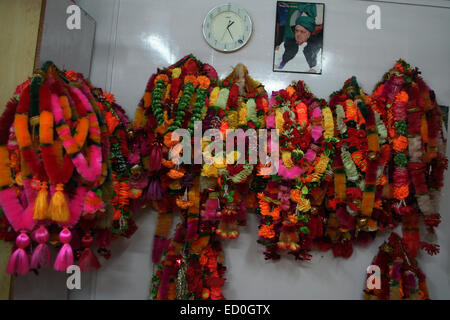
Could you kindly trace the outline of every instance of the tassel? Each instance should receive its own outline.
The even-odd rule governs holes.
[[[31,269],[37,269],[43,267],[50,267],[51,263],[51,253],[50,249],[46,243],[50,237],[48,232],[44,225],[41,225],[33,234],[34,240],[39,243],[35,249],[32,256],[31,261]]]
[[[168,240],[158,236],[155,236],[153,242],[152,257],[152,261],[154,264],[158,264],[160,261],[163,254],[163,252],[166,248],[168,244],[169,241]]]
[[[34,212],[34,216],[32,217],[36,220],[43,220],[49,218],[48,213],[49,215],[48,208],[49,210],[48,195],[48,187],[47,182],[41,182],[40,191],[39,191],[35,201]]]
[[[86,272],[97,270],[101,267],[101,265],[97,258],[90,248],[91,247],[93,243],[93,239],[90,233],[90,231],[83,236],[82,241],[82,245],[84,249],[81,255],[78,265],[79,266],[81,271]]]
[[[20,234],[17,236],[16,241],[17,248],[11,256],[8,263],[7,269],[7,273],[11,275],[17,274],[18,275],[24,275],[28,273],[29,269],[29,258],[27,253],[24,249],[30,244],[30,239],[27,234],[25,230],[22,230]]]
[[[74,260],[73,253],[72,249],[70,245],[70,242],[72,238],[72,235],[69,229],[65,228],[60,232],[59,236],[60,242],[64,244],[63,245],[58,254],[56,258],[56,260],[54,264],[54,269],[60,271],[66,271],[68,267],[74,264]]]
[[[204,210],[201,211],[201,217],[206,221],[216,221],[218,217],[219,205],[219,200],[216,198],[211,198],[206,200],[205,206]]]
[[[158,179],[153,179],[150,183],[148,188],[147,197],[150,200],[152,200],[156,201],[161,200],[162,196],[162,192],[160,183]]]
[[[66,198],[63,192],[64,188],[64,184],[57,184],[55,193],[52,197],[48,210],[50,216],[53,221],[60,222],[67,222],[70,218],[70,213]]]
[[[149,171],[157,171],[161,169],[162,155],[162,151],[160,146],[158,143],[154,143],[153,147],[151,150],[149,164]]]

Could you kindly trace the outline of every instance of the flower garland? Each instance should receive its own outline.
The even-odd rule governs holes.
[[[314,98],[307,87],[300,81],[277,93],[272,94],[271,104],[272,109],[267,120],[267,128],[275,127],[280,133],[280,151],[281,157],[278,172],[267,185],[266,192],[258,194],[259,202],[259,212],[262,218],[259,233],[260,237],[259,242],[266,246],[266,259],[279,259],[278,249],[287,250],[298,259],[310,259],[309,251],[312,247],[313,239],[321,236],[322,217],[319,209],[324,197],[322,189],[322,183],[328,184],[326,172],[330,167],[335,145],[333,116],[325,101]]]
[[[0,171],[1,175],[0,186],[0,204],[6,217],[16,232],[20,232],[16,239],[16,244],[17,248],[11,256],[7,268],[8,274],[17,274],[22,275],[28,273],[30,263],[29,258],[25,250],[30,245],[30,239],[26,233],[32,230],[35,224],[32,218],[34,205],[34,199],[37,194],[31,190],[29,182],[25,184],[27,185],[28,206],[24,208],[17,196],[17,192],[13,185],[13,174],[9,168],[9,160],[10,158],[7,144],[9,137],[9,130],[14,121],[16,110],[18,106],[18,102],[14,97],[8,103],[4,112],[0,118]]]
[[[392,229],[400,222],[402,226],[403,239],[393,233],[374,261],[389,278],[383,278],[381,290],[366,290],[366,298],[395,299],[428,299],[424,277],[414,260],[421,248],[431,255],[439,253],[434,229],[441,221],[438,204],[447,163],[441,113],[434,93],[420,77],[420,72],[401,60],[385,75],[370,97],[363,92],[353,77],[346,81],[342,89],[330,96],[330,103],[315,97],[302,81],[294,82],[284,90],[273,93],[270,102],[262,84],[249,77],[246,67],[240,64],[221,82],[213,68],[188,55],[173,65],[161,70],[150,78],[131,126],[123,109],[115,103],[114,96],[94,87],[80,73],[59,71],[52,63],[48,63],[30,79],[19,86],[0,119],[0,204],[2,213],[15,232],[17,245],[10,259],[8,273],[25,274],[29,269],[49,266],[52,260],[47,242],[61,247],[54,265],[55,270],[64,270],[77,259],[82,271],[97,270],[101,265],[91,249],[95,239],[101,255],[108,259],[110,241],[120,236],[130,237],[136,229],[132,212],[149,204],[158,214],[152,254],[154,266],[151,299],[223,299],[224,271],[221,238],[236,238],[239,234],[238,226],[246,224],[246,210],[254,207],[260,218],[258,242],[266,246],[265,259],[280,259],[283,251],[298,259],[310,261],[313,245],[322,250],[331,249],[336,257],[350,257],[354,243],[365,244],[374,238],[378,230]],[[280,136],[279,172],[266,174],[271,162],[254,164],[246,160],[257,152],[251,148],[226,150],[227,163],[217,163],[218,154],[210,154],[213,148],[222,145],[232,133],[229,129],[278,129]],[[186,129],[192,134],[198,121],[202,122],[202,133],[209,129],[219,129],[222,138],[212,141],[182,141],[176,129]],[[190,154],[185,142],[201,145],[204,159],[214,161],[203,164],[178,163],[177,159]],[[169,238],[174,218],[179,212],[182,216],[173,238]],[[419,238],[419,226],[422,221],[428,231],[426,243]],[[1,236],[13,240],[5,234],[4,218],[0,223]],[[59,232],[59,241],[52,241],[55,232]],[[265,147],[270,153],[272,145],[270,139]]]
[[[334,184],[329,185],[328,209],[331,216],[326,232],[330,237],[335,256],[341,253],[340,248],[346,248],[342,256],[347,257],[352,254],[352,242],[367,238],[367,232],[377,231],[377,222],[371,216],[375,201],[379,162],[379,143],[375,115],[370,104],[370,99],[360,88],[354,76],[346,81],[342,90],[331,94],[330,105],[336,113],[336,121],[340,136],[340,141],[337,147],[338,149],[333,166],[335,171]],[[336,233],[330,230],[337,228],[336,221],[340,230]]]
[[[262,105],[267,103],[267,94],[261,84],[250,77],[247,69],[243,64],[238,64],[222,83],[222,88],[212,92],[211,102],[224,111],[224,118],[220,128],[223,133],[223,142],[229,143],[228,137],[237,137],[238,143],[235,147],[233,142],[233,150],[226,149],[226,165],[214,165],[217,170],[217,177],[219,181],[220,206],[222,209],[216,233],[223,238],[233,239],[239,236],[238,225],[246,225],[246,208],[252,206],[256,201],[251,199],[247,200],[242,195],[248,194],[248,189],[255,171],[255,166],[249,160],[257,154],[257,149],[239,150],[239,145],[246,137],[238,136],[242,130],[264,128],[265,120],[265,111]],[[213,95],[218,92],[217,98]],[[204,165],[205,170],[208,165]]]
[[[393,232],[389,237],[388,241],[384,243],[380,246],[378,254],[374,258],[371,265],[379,267],[381,271],[380,280],[380,288],[372,289],[364,289],[364,300],[429,300],[429,295],[426,281],[426,277],[415,261],[408,253],[403,240],[400,236]],[[367,282],[371,281],[368,278]]]
[[[80,74],[61,71],[49,61],[31,79],[20,85],[2,117],[2,161],[0,165],[2,187],[0,205],[8,221],[19,234],[17,238],[17,250],[11,255],[8,272],[12,274],[26,274],[30,268],[48,267],[51,263],[51,256],[47,242],[54,238],[52,233],[60,229],[59,241],[51,241],[50,244],[62,245],[54,264],[55,270],[64,270],[76,260],[82,271],[96,270],[101,266],[91,247],[96,237],[101,255],[108,257],[106,246],[110,244],[110,231],[113,222],[112,215],[105,214],[105,202],[108,209],[112,193],[112,174],[116,175],[109,160],[110,146],[105,118],[108,110],[113,112],[120,123],[129,124],[124,111],[116,105],[108,109],[101,103],[107,100],[112,101],[112,96],[105,96],[104,100],[94,97],[96,89]],[[123,129],[120,133],[116,126],[114,132],[125,140],[120,149],[126,154],[128,142]],[[124,184],[122,183],[120,206],[123,210],[127,202]],[[128,237],[133,233],[134,226],[131,222],[127,232]],[[129,169],[122,166],[118,171],[126,175]],[[73,236],[79,237],[80,243],[71,241]],[[29,118],[32,130],[30,134],[28,127]],[[130,213],[127,208],[124,213],[129,217]],[[39,135],[34,134],[38,125]],[[30,245],[33,239],[38,245]],[[28,237],[27,232],[31,232],[32,238]],[[55,128],[58,135],[52,134]],[[60,228],[53,226],[54,221]]]
[[[220,276],[220,267],[217,263],[220,249],[214,242],[215,226],[209,222],[203,222],[200,215],[202,199],[205,195],[201,193],[199,165],[177,164],[174,154],[183,152],[182,148],[176,149],[179,141],[174,132],[178,128],[185,128],[192,134],[194,130],[194,121],[203,121],[209,108],[209,95],[217,77],[215,71],[203,64],[192,56],[188,56],[154,76],[148,81],[154,83],[147,90],[143,98],[143,107],[151,110],[148,114],[148,123],[155,124],[145,133],[151,138],[152,148],[150,154],[148,198],[152,201],[152,207],[158,211],[158,218],[153,245],[152,258],[155,272],[152,282],[152,299],[186,299],[190,297],[215,299],[220,297],[220,285],[216,282],[211,282],[209,278]],[[179,211],[182,216],[182,223],[178,226],[173,239],[168,239],[174,213]],[[192,282],[190,275],[193,270],[198,270],[196,277],[200,277],[202,285]],[[134,124],[145,123],[137,118]],[[215,267],[212,261],[216,261]],[[207,258],[206,263],[202,262]]]
[[[437,206],[433,205],[432,196],[427,185],[432,185],[430,173],[431,166],[428,165],[432,158],[437,157],[446,169],[445,148],[441,147],[439,151],[434,147],[442,134],[442,122],[440,116],[440,111],[434,99],[430,98],[434,95],[419,76],[420,72],[416,69],[412,69],[404,60],[399,60],[391,70],[383,77],[384,81],[378,84],[373,95],[377,109],[385,112],[388,132],[393,151],[394,171],[389,177],[393,197],[397,200],[394,208],[398,218],[402,220],[403,234],[408,252],[414,258],[421,247],[431,254],[439,252],[439,246],[421,241],[419,237],[419,217],[422,216],[429,233],[428,240],[435,238],[433,228],[439,224],[440,218]],[[435,177],[441,182],[443,170],[439,170],[439,174]],[[432,127],[431,133],[433,142],[430,144],[430,127]],[[413,190],[415,197],[409,196]]]

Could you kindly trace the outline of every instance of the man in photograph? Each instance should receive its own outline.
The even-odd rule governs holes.
[[[292,16],[295,22],[286,27],[292,30],[293,37],[286,36],[284,41],[279,45],[275,47],[274,67],[274,71],[308,72],[309,73],[321,73],[322,37],[322,25],[318,26],[316,23],[316,16],[297,11],[297,16]]]

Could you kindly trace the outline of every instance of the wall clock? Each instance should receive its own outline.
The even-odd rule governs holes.
[[[252,33],[252,22],[246,10],[235,4],[228,4],[220,5],[212,9],[205,18],[203,25],[203,34],[206,41],[211,47],[221,52],[233,52],[243,47],[249,40]]]

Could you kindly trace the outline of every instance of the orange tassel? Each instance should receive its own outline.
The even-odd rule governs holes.
[[[67,202],[66,198],[63,192],[64,184],[57,184],[56,191],[51,200],[48,209],[49,214],[52,220],[58,222],[67,222],[70,218],[70,213]]]
[[[38,220],[43,220],[48,218],[48,211],[49,207],[48,200],[48,187],[47,182],[41,182],[41,186],[35,201],[34,212],[33,219]]]

